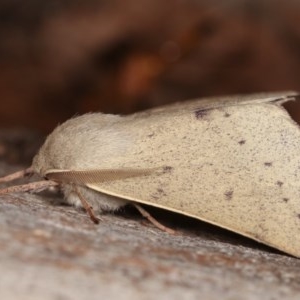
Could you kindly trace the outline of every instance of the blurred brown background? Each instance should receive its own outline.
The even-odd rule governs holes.
[[[71,0],[54,0],[50,1],[30,0],[0,0],[0,127],[36,128],[44,132],[50,131],[54,126],[77,113],[96,111],[111,113],[128,113],[158,105],[190,98],[217,95],[293,89],[300,90],[300,1],[234,0],[220,1],[186,0],[161,1],[155,0]]]

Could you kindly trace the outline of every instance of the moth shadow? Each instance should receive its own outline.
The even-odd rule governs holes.
[[[186,236],[195,236],[202,239],[224,243],[228,243],[237,246],[242,246],[256,250],[260,250],[281,255],[283,252],[255,241],[249,238],[212,224],[177,213],[154,207],[142,204],[142,206],[160,223],[174,230],[181,235]],[[137,210],[133,205],[126,205],[117,211],[111,212],[105,212],[104,215],[113,215],[121,217],[126,220],[134,220],[142,223],[142,226],[152,226]],[[58,206],[63,206],[72,207],[70,204],[66,203],[62,196],[61,192],[42,191],[43,197],[49,205]],[[76,208],[73,209],[84,211],[84,209]]]
[[[222,243],[228,243],[237,246],[242,246],[256,250],[260,250],[277,254],[284,254],[281,251],[260,243],[249,238],[209,223],[173,212],[145,205],[142,206],[158,221],[164,225],[175,230],[177,232],[185,236],[196,236],[202,239],[214,241]],[[115,214],[126,219],[134,219],[137,221],[145,220],[136,209],[131,205],[127,205],[122,210],[115,212]]]

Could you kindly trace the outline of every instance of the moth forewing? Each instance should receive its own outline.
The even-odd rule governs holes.
[[[298,126],[279,105],[270,102],[221,107],[211,110],[200,116],[196,112],[168,120],[168,116],[148,123],[150,129],[142,128],[143,134],[149,137],[149,144],[137,143],[131,148],[132,160],[139,153],[139,164],[153,166],[163,162],[166,167],[164,172],[143,177],[137,177],[119,181],[88,184],[90,188],[115,196],[181,213],[219,226],[236,232],[296,256],[300,257],[300,239],[297,238],[300,232],[299,204],[300,194],[299,174],[300,132]],[[165,138],[157,134],[163,126],[168,134]],[[151,143],[151,156],[145,149]]]

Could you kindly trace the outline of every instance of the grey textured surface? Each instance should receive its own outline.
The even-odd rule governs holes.
[[[71,207],[59,205],[44,195],[21,194],[1,196],[0,201],[0,299],[8,299],[106,299],[224,299],[300,299],[300,260],[275,251],[251,241],[197,221],[191,222],[186,218],[167,213],[158,213],[160,220],[178,229],[176,235],[169,235],[153,227],[131,211],[115,215],[104,215],[101,225],[94,225],[84,213]],[[8,167],[2,164],[1,173],[8,172]]]

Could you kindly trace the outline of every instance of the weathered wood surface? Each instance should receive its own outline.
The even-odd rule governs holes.
[[[300,299],[300,260],[289,256],[246,239],[200,222],[172,214],[154,211],[159,220],[177,229],[177,235],[169,235],[155,228],[130,210],[116,215],[105,215],[100,225],[94,225],[83,211],[79,211],[72,207],[60,205],[54,201],[54,196],[24,194],[0,196],[0,299],[31,299],[90,299],[204,299],[209,300],[230,299]],[[2,163],[0,167],[0,175],[13,169]]]

